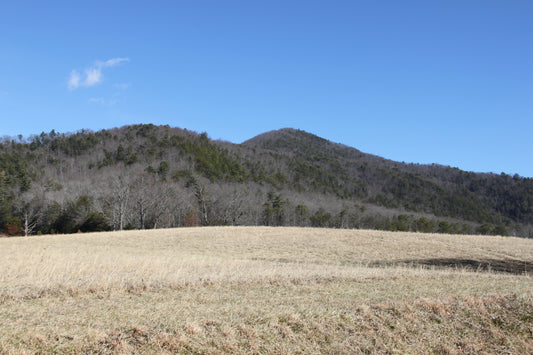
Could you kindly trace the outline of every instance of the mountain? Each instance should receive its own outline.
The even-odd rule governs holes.
[[[345,228],[372,228],[413,231],[453,233],[508,234],[533,237],[533,179],[516,176],[474,173],[439,165],[404,164],[362,152],[354,148],[332,142],[301,130],[289,128],[264,133],[239,144],[211,140],[205,132],[200,134],[184,129],[150,125],[128,126],[95,132],[84,130],[72,134],[44,133],[25,139],[4,138],[0,145],[0,231],[5,234],[60,233],[114,229],[168,227],[217,224],[248,225],[306,225]]]
[[[499,223],[512,221],[522,223],[533,223],[532,207],[533,187],[531,179],[503,175],[469,173],[453,168],[436,165],[422,165],[398,163],[375,156],[363,153],[353,148],[331,142],[308,133],[292,129],[284,129],[263,134],[243,143],[246,146],[276,152],[290,157],[288,173],[291,181],[299,181],[299,173],[307,178],[307,186],[322,180],[324,189],[328,187],[341,198],[358,198],[366,202],[392,208],[399,208],[417,212],[426,212],[438,216],[454,217],[481,223],[485,222]],[[316,172],[314,176],[310,171]]]

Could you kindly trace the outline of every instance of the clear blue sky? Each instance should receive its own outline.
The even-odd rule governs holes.
[[[84,128],[96,130],[136,123],[166,124],[208,133],[210,137],[239,143],[260,133],[285,127],[299,128],[328,139],[397,161],[445,164],[472,171],[517,174],[533,178],[533,0],[308,1],[272,0],[222,1],[47,1],[1,0],[0,5],[0,136],[30,135],[48,131],[71,132]]]

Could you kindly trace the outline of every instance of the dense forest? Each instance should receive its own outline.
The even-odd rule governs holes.
[[[0,142],[0,233],[7,236],[207,225],[283,225],[343,228],[359,228],[446,233],[512,235],[533,238],[533,179],[503,174],[486,174],[467,172],[446,166],[407,164],[387,160],[340,144],[334,143],[300,130],[286,129],[265,133],[240,144],[211,140],[205,132],[200,134],[183,129],[148,124],[128,126],[95,132],[87,130],[66,134],[53,131],[29,137],[5,137]]]

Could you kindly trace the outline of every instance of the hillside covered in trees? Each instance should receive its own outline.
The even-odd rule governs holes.
[[[439,165],[423,165],[399,163],[361,152],[353,148],[331,142],[300,130],[286,129],[265,133],[240,144],[211,140],[206,133],[199,134],[188,130],[148,124],[128,126],[95,132],[83,130],[70,134],[59,134],[54,131],[30,137],[4,138],[0,143],[0,233],[6,235],[27,235],[43,233],[61,233],[206,225],[282,225],[348,228],[359,228],[448,233],[515,235],[533,238],[533,179],[518,176],[474,173]]]

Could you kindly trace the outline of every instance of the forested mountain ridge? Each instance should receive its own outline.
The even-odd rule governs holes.
[[[95,132],[84,130],[71,134],[45,133],[25,139],[4,138],[0,145],[0,232],[6,234],[64,233],[82,231],[223,224],[242,225],[306,225],[346,228],[368,228],[453,233],[508,234],[532,237],[533,211],[533,179],[514,176],[465,172],[455,168],[436,165],[405,164],[384,159],[341,144],[331,142],[306,132],[290,128],[264,133],[241,144],[210,140],[206,133],[200,134],[183,129],[148,124],[128,126]]]
[[[454,168],[437,165],[403,164],[372,155],[363,153],[354,148],[331,142],[303,131],[291,129],[284,129],[260,135],[242,144],[251,147],[258,147],[288,154],[299,160],[320,166],[326,170],[336,172],[342,179],[345,187],[347,182],[352,182],[357,189],[345,192],[348,198],[353,195],[383,206],[431,213],[440,216],[456,217],[477,222],[499,223],[506,219],[522,223],[533,223],[533,179],[522,178],[517,175],[513,177],[503,174],[499,175],[467,172]]]

